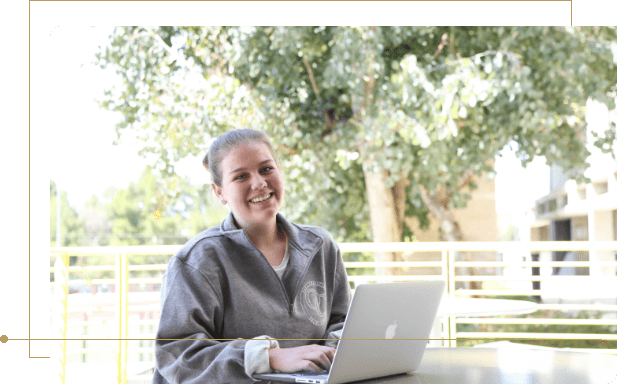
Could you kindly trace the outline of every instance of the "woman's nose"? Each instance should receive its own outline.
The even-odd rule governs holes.
[[[263,177],[262,177],[259,175],[255,177],[252,184],[253,189],[257,189],[264,188],[268,185],[267,184]]]

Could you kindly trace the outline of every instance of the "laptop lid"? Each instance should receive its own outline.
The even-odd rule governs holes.
[[[357,286],[347,317],[328,380],[328,384],[336,384],[415,371],[420,365],[445,287],[445,281],[415,281],[407,282],[364,284]]]
[[[364,284],[357,286],[346,320],[327,381],[328,384],[336,384],[387,376],[414,371],[420,365],[445,286],[444,281],[419,281],[417,282],[403,282]],[[322,381],[303,381],[310,378],[295,374],[290,374],[285,378],[280,374],[254,375],[258,379],[263,379],[298,382],[324,382]]]

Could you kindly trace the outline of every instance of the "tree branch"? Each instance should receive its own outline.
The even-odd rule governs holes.
[[[306,68],[313,90],[321,104],[322,100],[315,80],[313,71],[311,66],[306,57],[303,57],[303,62]],[[331,132],[332,128],[337,124],[331,120],[329,116],[327,111],[324,111],[323,113],[326,120],[326,128],[325,132],[321,135],[321,139],[322,138]]]
[[[474,176],[475,176],[475,172],[467,169],[463,172],[463,175],[457,187],[457,192],[461,191],[461,190],[469,185],[472,181]]]
[[[437,50],[433,56],[433,59],[437,57],[442,50],[446,43],[448,36],[449,35],[446,34],[442,35],[441,42],[437,49]]]
[[[454,32],[454,26],[450,26],[450,34],[449,39],[452,55],[455,56],[460,60],[462,59],[459,53],[455,53],[455,49],[453,40]]]
[[[314,76],[312,69],[312,68],[306,57],[303,57],[303,62],[307,70],[310,81],[313,89],[318,99],[321,101],[321,97],[315,81]]]
[[[397,221],[400,229],[402,230],[402,226],[405,215],[405,208],[407,195],[406,194],[406,188],[410,183],[408,177],[401,174],[400,178],[395,184],[393,188],[393,194],[396,211]]]
[[[446,207],[438,203],[436,198],[432,196],[426,188],[427,187],[421,185],[419,188],[422,201],[431,213],[436,216],[440,223],[440,227],[446,236],[446,241],[462,241],[462,234],[459,226],[452,212]]]
[[[142,28],[149,32],[152,37],[167,51],[171,54],[173,53],[170,46],[167,45],[158,34],[154,32],[151,28],[143,26]]]
[[[297,155],[298,153],[298,151],[296,149],[283,144],[280,144],[276,145],[277,150],[280,149],[281,149],[288,153],[292,155]]]

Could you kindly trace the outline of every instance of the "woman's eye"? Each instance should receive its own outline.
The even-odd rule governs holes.
[[[260,172],[265,174],[273,170],[274,168],[269,166],[261,169]],[[246,179],[248,175],[244,174],[240,174],[233,179],[235,180],[239,180]]]

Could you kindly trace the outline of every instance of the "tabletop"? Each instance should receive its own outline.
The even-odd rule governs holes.
[[[357,384],[471,384],[484,383],[515,384],[525,383],[542,384],[566,383],[605,384],[617,384],[617,356],[598,353],[591,353],[564,351],[558,349],[546,350],[537,350],[522,348],[472,348],[430,348],[426,350],[420,368],[411,374],[361,381]]]
[[[486,316],[517,315],[531,313],[537,310],[537,304],[529,301],[500,299],[470,298],[463,298],[443,297],[439,306],[436,318],[431,331],[429,345],[434,346],[443,346],[444,342],[434,339],[447,338],[441,331],[441,317],[453,316],[458,317],[477,317]]]
[[[418,371],[414,374],[420,378],[419,383],[427,384],[436,383],[532,383],[536,384],[557,383],[617,384],[617,356],[608,355],[599,353],[590,353],[554,350],[538,350],[523,348],[432,348],[426,350],[422,363]]]

